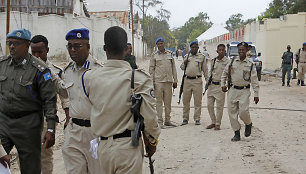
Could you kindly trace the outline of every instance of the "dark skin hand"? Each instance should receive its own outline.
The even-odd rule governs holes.
[[[222,89],[223,92],[227,92],[227,87],[225,86],[223,86]]]
[[[173,86],[174,89],[177,88],[177,83],[175,82],[174,81]]]
[[[254,101],[256,105],[259,101],[259,97],[254,97]]]
[[[64,111],[65,111],[66,119],[66,120],[64,124],[64,130],[66,128],[69,123],[70,118],[69,113],[69,108],[65,108]]]
[[[10,168],[10,157],[11,159],[10,155],[6,155],[0,158],[0,163],[6,168],[7,168],[6,163],[7,163]]]
[[[50,148],[51,147],[55,144],[55,134],[51,133],[52,132],[47,131],[44,137],[43,144],[44,146],[45,144],[46,149]]]
[[[146,153],[148,154],[145,154],[145,157],[152,157],[153,155],[156,151],[156,146],[151,145],[149,142],[148,138],[143,134],[143,139],[145,147]]]

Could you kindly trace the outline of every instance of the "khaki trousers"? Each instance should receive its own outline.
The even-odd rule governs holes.
[[[235,131],[240,130],[241,126],[238,120],[238,114],[240,118],[244,123],[245,125],[249,125],[251,122],[251,120],[249,110],[249,98],[251,93],[249,88],[247,89],[241,89],[243,90],[236,89],[232,87],[232,88],[229,89],[227,98],[228,112],[231,125],[232,129]]]
[[[42,146],[41,151],[41,173],[44,174],[52,174],[53,172],[53,145],[51,148],[47,149],[46,150],[45,146]],[[45,120],[42,134],[42,141],[43,143],[43,139],[45,134],[47,130],[47,124]]]
[[[224,106],[225,100],[225,94],[222,90],[220,85],[217,85],[211,84],[208,89],[207,94],[207,107],[212,123],[213,124],[217,125],[221,125],[221,121],[222,119]],[[216,101],[216,115],[215,112],[214,105]]]
[[[165,122],[170,122],[171,116],[170,117],[171,110],[172,92],[172,84],[174,83],[166,82],[156,82],[154,85],[154,91],[156,99],[156,107],[158,119],[158,122],[161,123],[163,122],[163,116],[162,118],[163,108],[163,104],[164,102],[165,110]]]
[[[67,173],[68,174],[99,174],[101,173],[101,169],[98,160],[92,157],[90,151],[89,153],[90,145],[90,141],[95,138],[92,132],[90,127],[82,127],[75,124],[70,120],[70,121],[65,130],[65,141],[62,149],[63,157]]]
[[[188,121],[189,120],[190,104],[191,97],[193,94],[194,102],[194,120],[200,120],[201,112],[202,99],[203,85],[202,79],[189,79],[185,78],[183,89],[183,119]]]
[[[108,140],[101,140],[99,144],[98,151],[98,156],[100,163],[101,167],[100,174],[142,174],[144,152],[143,147],[142,138],[139,139],[139,143],[138,147],[131,146],[131,137],[122,138],[114,139],[111,137],[109,137]]]
[[[304,80],[305,76],[304,78],[306,71],[306,63],[299,63],[298,66],[298,79],[302,81],[304,81]]]

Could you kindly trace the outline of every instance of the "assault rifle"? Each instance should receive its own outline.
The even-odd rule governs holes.
[[[188,63],[188,60],[187,63],[185,66],[184,73],[183,75],[181,84],[179,94],[179,99],[178,104],[180,104],[181,97],[183,92],[184,82],[185,77],[186,75],[186,71]],[[187,60],[186,58],[187,61],[189,57],[190,54],[190,50],[187,56]]]

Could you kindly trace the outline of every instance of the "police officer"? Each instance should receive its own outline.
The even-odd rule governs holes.
[[[40,174],[41,170],[41,133],[43,125],[43,116],[46,116],[47,126],[47,131],[44,136],[43,140],[43,144],[47,149],[54,145],[55,141],[55,123],[57,119],[56,112],[56,91],[52,79],[50,70],[47,67],[42,61],[29,54],[28,51],[30,45],[31,33],[25,29],[19,29],[12,32],[7,35],[7,45],[10,50],[10,55],[6,57],[6,56],[0,58],[0,136],[4,147],[7,153],[10,152],[14,145],[17,149],[20,161],[20,169],[22,174]]]
[[[98,152],[98,156],[101,166],[100,174],[114,174],[119,173],[142,174],[143,156],[144,156],[143,149],[142,138],[139,138],[139,145],[135,147],[131,145],[132,140],[131,136],[135,134],[134,130],[135,124],[134,119],[130,110],[132,105],[131,98],[131,94],[140,94],[142,97],[142,102],[140,106],[140,113],[144,120],[144,134],[146,150],[148,156],[152,156],[155,152],[160,132],[160,128],[158,125],[155,108],[155,100],[153,92],[153,84],[150,76],[140,70],[135,70],[133,81],[132,78],[132,69],[128,63],[124,59],[126,50],[127,34],[122,28],[116,26],[108,29],[104,35],[104,50],[106,51],[107,59],[103,68],[87,71],[84,76],[85,92],[92,104],[91,111],[92,130],[96,136],[100,137]],[[134,83],[134,88],[131,87]]]
[[[131,43],[127,43],[128,50],[124,60],[128,62],[129,62],[129,63],[133,69],[137,69],[138,67],[136,64],[136,59],[134,55],[132,55],[132,47]]]
[[[230,87],[228,90],[227,98],[227,102],[229,117],[232,129],[235,131],[235,135],[232,139],[232,141],[240,141],[240,130],[241,126],[238,120],[238,115],[245,125],[245,136],[247,137],[251,135],[252,122],[250,116],[249,109],[250,83],[254,91],[254,100],[256,105],[259,101],[259,86],[255,69],[255,65],[253,64],[251,60],[246,58],[246,54],[248,45],[246,42],[242,42],[237,45],[238,49],[239,57],[235,57],[229,62],[225,68],[221,77],[221,83],[222,91],[225,92],[227,91],[226,83],[228,78],[230,78],[228,82]]]
[[[185,77],[183,89],[183,121],[182,125],[184,125],[188,124],[189,119],[190,105],[191,96],[193,95],[194,99],[194,108],[195,106],[194,117],[195,125],[200,125],[201,108],[202,102],[202,95],[203,89],[202,74],[203,74],[206,81],[208,80],[208,70],[204,55],[198,53],[199,46],[198,45],[198,41],[194,41],[190,43],[191,53],[192,54],[188,54],[184,57],[184,61],[181,65],[180,68],[185,71],[186,76]]]
[[[282,56],[282,86],[284,86],[285,82],[285,78],[287,72],[287,86],[290,87],[290,83],[291,73],[293,62],[293,53],[290,51],[291,47],[289,44],[287,47],[287,52],[284,52]]]
[[[96,69],[103,66],[89,55],[90,46],[89,41],[89,30],[84,28],[79,29],[73,29],[66,34],[66,40],[68,41],[67,48],[70,56],[72,60],[64,70],[63,77],[64,85],[68,92],[69,100],[69,116],[66,117],[65,128],[65,141],[62,149],[63,157],[66,168],[67,174],[96,174],[100,173],[100,169],[99,162],[92,157],[89,151],[90,147],[90,141],[95,138],[91,130],[91,124],[90,117],[91,113],[90,108],[91,104],[87,97],[83,92],[83,82],[81,81],[81,77],[84,72],[90,69]]]
[[[3,147],[2,148],[1,139],[0,142],[0,163],[5,166],[6,169],[8,163],[9,167],[10,165],[10,156],[6,154],[6,153]]]
[[[158,51],[154,53],[151,59],[150,58],[149,72],[153,80],[154,86],[154,90],[157,102],[156,107],[158,117],[158,121],[161,126],[163,125],[163,120],[162,116],[163,110],[163,102],[165,107],[165,119],[164,126],[176,126],[170,121],[171,117],[170,115],[171,111],[172,91],[172,87],[175,88],[177,87],[177,73],[176,69],[175,62],[171,55],[172,55],[171,51],[165,50],[164,43],[165,42],[164,38],[160,37],[155,42],[158,48]]]
[[[303,48],[298,50],[295,54],[298,59],[299,59],[297,63],[298,63],[298,80],[297,85],[301,84],[301,86],[305,86],[304,80],[306,71],[306,42],[303,43]]]
[[[221,76],[223,71],[225,67],[228,63],[229,62],[228,58],[225,57],[225,46],[224,44],[220,44],[217,46],[217,50],[218,56],[211,61],[210,75],[209,80],[210,83],[208,87],[207,98],[207,107],[211,120],[211,124],[205,128],[210,129],[214,128],[216,130],[220,130],[221,121],[222,119],[225,100],[225,94],[226,93],[222,92],[221,85]],[[215,112],[214,105],[216,102],[216,115]]]
[[[68,95],[66,89],[62,90],[60,84],[61,86],[61,81],[60,77],[62,72],[62,69],[52,63],[48,60],[47,55],[49,51],[48,42],[47,38],[41,35],[35,35],[31,40],[31,49],[32,55],[44,61],[50,70],[51,72],[52,80],[54,83],[58,94],[61,101],[62,107],[64,109],[66,116],[69,116],[69,102]],[[53,150],[52,148],[46,149],[45,146],[42,146],[41,156],[42,170],[42,174],[52,174],[53,170]],[[43,134],[47,131],[47,127],[46,122],[44,123]]]

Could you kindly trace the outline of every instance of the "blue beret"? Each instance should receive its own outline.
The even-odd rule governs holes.
[[[306,41],[305,43],[304,41],[303,46],[306,45]]]
[[[156,44],[159,42],[165,42],[165,39],[163,37],[159,37],[161,38],[156,39]]]
[[[245,42],[240,42],[237,46],[237,47],[242,46],[248,47],[248,44]]]
[[[195,44],[198,45],[198,41],[196,40],[190,43],[190,47]]]
[[[31,39],[31,33],[30,31],[23,28],[19,29],[18,29],[11,32],[7,34],[7,38],[12,38],[26,40],[30,41]]]
[[[70,31],[67,33],[65,38],[66,40],[75,39],[89,39],[89,30],[85,28],[82,28],[78,29],[74,29]]]

